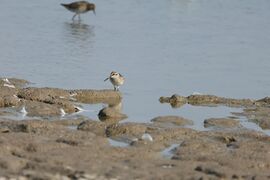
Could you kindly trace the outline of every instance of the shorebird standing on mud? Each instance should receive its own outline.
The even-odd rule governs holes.
[[[115,91],[119,91],[119,88],[121,84],[122,86],[125,80],[123,76],[121,74],[114,71],[112,71],[109,77],[104,80],[105,81],[107,81],[109,79],[112,84],[113,84],[114,88]]]
[[[80,19],[80,14],[85,13],[89,11],[93,11],[94,14],[96,14],[95,11],[95,4],[87,2],[88,1],[76,1],[78,2],[73,2],[69,4],[60,4],[70,11],[75,13],[75,14],[72,18],[73,21],[74,19],[78,14],[79,21]]]

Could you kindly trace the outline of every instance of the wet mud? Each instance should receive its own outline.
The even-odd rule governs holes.
[[[0,173],[2,178],[44,179],[155,179],[265,179],[270,177],[270,155],[269,151],[270,147],[270,137],[258,132],[245,129],[240,127],[235,129],[215,131],[208,131],[202,132],[179,126],[172,128],[150,124],[124,123],[113,125],[109,125],[103,122],[90,120],[78,120],[44,121],[30,120],[20,121],[0,120],[1,131],[0,142],[1,149],[0,154]],[[116,147],[111,145],[108,138],[120,140],[129,144],[125,147]],[[174,144],[179,144],[170,151],[171,155],[170,158],[164,157],[162,151]],[[78,127],[72,130],[67,127],[72,124]],[[153,139],[151,140],[142,136],[147,133]]]
[[[102,119],[118,119],[118,120],[126,118],[127,116],[121,113],[119,109],[113,108],[120,104],[122,96],[119,91],[107,90],[68,90],[56,88],[49,88],[25,87],[29,84],[27,80],[2,78],[0,81],[0,107],[11,107],[15,109],[19,112],[27,113],[27,116],[34,117],[43,117],[60,116],[64,114],[71,114],[80,111],[80,103],[86,103],[90,104],[99,103],[104,103],[109,104],[110,111],[102,114]]]
[[[163,116],[153,117],[150,123],[118,122],[124,115],[121,111],[121,93],[108,90],[68,90],[52,88],[43,88],[25,87],[25,84],[16,85],[15,80],[9,83],[15,87],[0,86],[1,107],[13,107],[19,111],[24,107],[29,114],[30,119],[18,121],[0,117],[0,179],[95,179],[99,180],[134,179],[270,179],[270,137],[264,133],[246,129],[240,125],[238,120],[233,118],[212,118],[204,120],[204,125],[211,128],[207,131],[200,131],[190,128],[194,121],[182,117],[174,116]],[[179,101],[196,105],[211,106],[215,105],[238,106],[243,107],[243,112],[238,112],[237,116],[245,116],[250,120],[255,121],[265,128],[269,128],[268,120],[269,110],[269,99],[253,100],[246,99],[242,100],[223,98],[215,96],[193,96],[188,98],[175,95],[173,97],[161,98],[163,102],[174,103],[175,105]],[[91,119],[85,117],[61,119],[62,110],[69,114],[79,110],[78,103],[87,103],[104,102],[109,106],[102,109],[99,114],[105,120]],[[34,119],[38,117],[54,116],[54,119]],[[123,142],[124,146],[112,145],[116,142]]]
[[[220,97],[212,95],[191,95],[186,97],[175,94],[169,97],[160,97],[159,100],[162,103],[168,103],[174,108],[179,108],[185,104],[190,104],[196,106],[222,106],[235,107],[239,107],[243,109],[243,112],[232,112],[232,114],[239,116],[243,116],[247,118],[249,121],[254,122],[259,125],[262,129],[270,129],[270,99],[269,97],[265,97],[261,99],[255,100],[257,99],[237,99]],[[223,121],[225,122],[223,123],[229,123],[229,121]],[[209,121],[204,124],[209,124]],[[232,124],[237,124],[237,122],[236,122]],[[230,120],[230,121],[234,121],[235,120]]]

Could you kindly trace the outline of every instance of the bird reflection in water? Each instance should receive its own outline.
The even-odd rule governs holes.
[[[73,21],[71,22],[66,22],[65,24],[65,28],[67,31],[67,35],[66,33],[67,38],[72,40],[73,41],[75,40],[73,39],[78,39],[82,41],[91,41],[95,35],[94,30],[94,26],[82,23],[80,22],[82,21]]]
[[[98,116],[100,120],[106,122],[111,123],[115,123],[119,122],[119,121],[127,118],[127,115],[123,114],[122,111],[122,102],[120,101],[121,102],[112,103],[108,104],[108,107],[106,107],[100,110]]]

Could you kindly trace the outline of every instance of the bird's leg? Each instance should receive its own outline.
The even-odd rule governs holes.
[[[79,21],[81,21],[80,14],[78,14]]]
[[[75,18],[77,14],[76,12],[72,18],[73,22],[74,21],[74,17]]]
[[[117,91],[117,86],[114,86],[114,91]]]

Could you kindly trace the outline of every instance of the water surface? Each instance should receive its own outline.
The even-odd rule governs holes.
[[[35,83],[35,86],[44,86],[74,89],[85,88],[103,89],[112,87],[108,82],[104,83],[103,81],[113,69],[120,72],[126,77],[126,83],[121,89],[124,95],[123,102],[123,112],[129,116],[129,121],[146,122],[158,115],[179,115],[193,118],[201,124],[205,117],[230,116],[230,109],[222,107],[216,109],[185,106],[180,109],[173,109],[157,101],[160,96],[169,96],[175,93],[183,95],[189,95],[196,91],[201,93],[236,98],[261,98],[269,95],[270,89],[270,60],[270,25],[269,21],[270,13],[270,0],[147,0],[121,0],[93,1],[97,7],[95,17],[92,12],[82,15],[82,22],[71,22],[72,14],[58,4],[68,1],[57,1],[53,0],[41,1],[30,0],[22,2],[18,0],[2,0],[0,10],[1,27],[0,32],[0,76],[23,78]],[[102,105],[91,108],[95,116]]]

